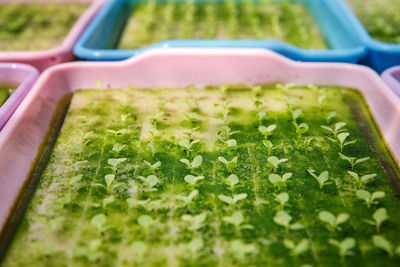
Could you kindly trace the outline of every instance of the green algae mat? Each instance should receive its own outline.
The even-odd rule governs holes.
[[[3,105],[6,100],[7,100],[11,93],[11,89],[7,88],[4,88],[0,87],[0,106]]]
[[[380,163],[385,153],[374,147],[375,153],[363,133],[372,124],[362,98],[356,91],[342,88],[320,88],[311,85],[301,88],[290,85],[243,88],[165,89],[81,90],[74,93],[69,109],[52,153],[15,235],[3,260],[3,266],[309,266],[397,266],[400,258],[400,203],[390,179]],[[358,119],[363,116],[368,119],[361,123]],[[376,138],[382,148],[385,144]]]
[[[88,4],[76,3],[72,2],[67,4],[55,3],[22,3],[0,4],[0,50],[6,51],[17,50],[41,50],[53,48],[60,46],[74,24],[88,7]]]
[[[400,6],[400,1],[384,0],[346,0],[350,5],[372,38],[384,42],[400,44],[400,18],[399,14]]]
[[[168,0],[165,4],[152,0],[147,2],[134,5],[131,17],[127,23],[119,45],[119,49],[138,49],[167,39],[271,39],[284,41],[303,48],[312,49],[327,49],[326,44],[318,26],[304,4],[292,2],[287,0],[276,2],[265,0],[257,2],[252,0],[238,2],[234,0],[228,0],[217,3],[212,1],[204,2],[197,2],[193,0],[179,1]]]

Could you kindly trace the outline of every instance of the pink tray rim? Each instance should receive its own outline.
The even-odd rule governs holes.
[[[399,73],[400,76],[400,66],[396,66],[389,69],[382,73],[381,77],[393,90],[399,97],[400,95],[400,80],[395,77],[394,76],[395,73]]]
[[[300,86],[310,84],[356,88],[362,92],[379,127],[396,160],[400,163],[400,100],[374,71],[366,67],[340,63],[303,63],[292,61],[277,54],[263,49],[155,49],[121,62],[73,62],[52,67],[43,73],[0,133],[0,172],[0,229],[3,227],[8,215],[25,183],[30,169],[35,159],[46,132],[58,101],[66,94],[82,88],[93,88],[100,77],[104,88],[122,88],[134,85],[138,88],[153,87],[171,88],[192,86],[203,87],[208,85],[231,84],[245,84],[294,83]]]
[[[87,10],[85,11],[71,29],[66,37],[60,46],[51,49],[35,51],[0,51],[0,62],[15,62],[32,65],[40,71],[42,71],[51,66],[64,62],[70,61],[74,57],[73,52],[73,47],[86,28],[102,6],[106,0],[94,0]],[[65,3],[70,2],[77,2],[76,0],[64,0],[59,2]],[[24,2],[41,2],[37,0],[24,0]],[[85,1],[79,0],[78,2],[92,2],[90,1]]]

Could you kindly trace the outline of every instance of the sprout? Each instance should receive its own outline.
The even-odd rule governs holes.
[[[274,124],[272,124],[267,127],[263,126],[259,126],[258,131],[259,129],[259,132],[266,138],[264,139],[268,139],[269,136],[273,134],[271,133],[276,129],[276,125]]]
[[[310,243],[307,239],[303,239],[297,244],[296,244],[292,241],[288,239],[284,239],[283,243],[287,249],[288,248],[291,252],[291,255],[295,257],[298,257],[299,255],[304,253],[308,251],[310,247]]]
[[[274,148],[274,146],[272,142],[268,140],[262,140],[263,145],[266,147],[267,147],[268,151],[268,154],[272,154],[271,153]]]
[[[192,123],[194,123],[198,121],[198,117],[197,119],[198,114],[196,112],[192,112],[188,113],[183,112],[183,113],[188,121]]]
[[[236,148],[237,144],[237,141],[234,139],[230,139],[226,141],[222,140],[224,139],[218,139],[226,145],[228,149],[231,149]]]
[[[127,129],[121,129],[117,131],[111,130],[107,130],[108,133],[111,133],[115,135],[123,135],[129,133],[129,130]]]
[[[280,84],[276,84],[276,88],[279,89],[287,91],[288,90],[292,88],[296,87],[296,84],[293,83],[289,83],[284,85]]]
[[[304,123],[297,124],[294,120],[293,122],[293,126],[294,125],[296,129],[296,133],[300,136],[301,136],[307,132],[308,132],[309,128],[308,124]]]
[[[121,163],[126,161],[128,159],[126,158],[111,158],[109,159],[108,160],[108,164],[111,165],[112,169],[115,171],[117,170],[119,164],[121,164]]]
[[[223,217],[223,221],[227,223],[232,224],[235,228],[236,232],[239,232],[241,228],[242,229],[253,229],[253,226],[248,224],[243,224],[244,220],[244,217],[242,212],[240,211],[236,211],[230,216]]]
[[[281,176],[277,174],[270,174],[269,177],[269,181],[275,186],[279,188],[282,187],[286,187],[286,181],[292,177],[292,173],[286,173]]]
[[[156,145],[154,141],[150,141],[147,145],[147,146],[151,151],[153,155],[155,154],[157,150]]]
[[[192,151],[192,146],[197,143],[201,141],[198,139],[191,141],[184,139],[179,142],[179,145],[185,148],[188,152],[192,152],[193,150]]]
[[[326,211],[321,211],[319,214],[319,218],[322,222],[326,223],[329,230],[331,230],[335,231],[336,229],[340,230],[340,229],[339,225],[344,223],[345,222],[349,219],[349,215],[345,213],[342,213],[337,216],[336,216],[330,212]]]
[[[389,218],[387,214],[387,210],[384,208],[380,208],[374,212],[372,218],[374,220],[370,220],[364,219],[364,223],[365,222],[376,227],[377,232],[380,232],[380,228],[381,224]]]
[[[281,163],[288,161],[289,160],[285,158],[283,159],[278,159],[278,158],[274,156],[271,156],[267,158],[268,164],[268,165],[272,166],[274,172],[276,171]]]
[[[118,143],[117,143],[113,145],[112,151],[119,153],[120,152],[126,147],[126,145],[122,145]]]
[[[261,105],[263,105],[264,102],[261,100],[256,98],[252,98],[253,102],[254,105],[256,110],[258,110]]]
[[[371,181],[371,180],[377,176],[376,174],[367,174],[360,177],[357,173],[350,171],[348,171],[348,174],[352,176],[356,181],[357,185],[360,186],[362,184],[366,184]]]
[[[337,135],[337,138],[339,141],[340,150],[343,151],[343,148],[348,145],[353,144],[358,141],[356,140],[345,142],[345,141],[350,134],[346,132],[345,133],[341,133]]]
[[[324,95],[322,95],[318,97],[318,101],[319,105],[322,105],[323,103],[326,98],[326,96]]]
[[[291,112],[292,114],[292,118],[293,122],[298,122],[296,121],[304,115],[302,110],[301,109],[297,109]]]
[[[389,256],[391,259],[395,253],[396,254],[400,256],[400,245],[395,249],[394,245],[391,244],[387,239],[380,235],[374,235],[372,238],[372,239],[374,246],[385,251]]]
[[[223,157],[218,157],[218,160],[224,164],[228,170],[228,171],[232,171],[233,169],[237,167],[238,158],[237,156],[235,157],[231,160],[229,161]]]
[[[327,117],[327,123],[329,124],[331,120],[337,116],[337,112],[333,111],[329,113]]]
[[[243,194],[236,194],[232,196],[234,197],[227,196],[222,194],[218,195],[218,198],[222,201],[230,205],[231,206],[235,205],[238,201],[242,200],[247,198],[247,194],[245,193],[241,193]]]
[[[144,164],[148,166],[151,170],[153,173],[161,167],[161,163],[162,162],[158,161],[153,164],[152,164],[149,162],[145,160],[143,160]]]
[[[299,98],[297,97],[291,97],[293,98],[289,98],[287,102],[288,107],[291,108],[299,101]]]
[[[149,132],[152,136],[153,139],[156,139],[162,135],[162,133],[155,128],[151,128],[149,131]]]
[[[189,110],[191,110],[195,108],[198,104],[197,100],[193,98],[190,98],[186,100],[186,104],[188,105]]]
[[[204,211],[203,213],[196,215],[193,216],[189,215],[186,214],[181,217],[183,221],[187,222],[189,225],[188,229],[191,231],[196,231],[203,227],[206,219],[207,215]]]
[[[156,191],[158,190],[152,187],[157,186],[155,185],[159,184],[159,179],[154,175],[150,175],[146,177],[140,176],[137,178],[139,179],[145,183],[147,187],[147,190],[152,191]]]
[[[148,250],[148,246],[143,242],[139,241],[134,241],[130,246],[131,249],[137,258],[138,256],[141,260],[143,258]]]
[[[329,244],[330,244],[337,247],[339,250],[339,256],[340,256],[342,260],[347,256],[350,256],[354,254],[355,253],[351,250],[354,249],[356,245],[356,241],[354,238],[348,237],[341,241],[336,240],[334,239],[330,239],[328,240]]]
[[[346,156],[339,152],[338,152],[341,159],[344,160],[348,161],[350,163],[351,169],[353,169],[355,165],[356,165],[363,162],[368,160],[369,158],[370,157],[366,157],[358,159],[355,157],[350,157]]]
[[[188,183],[193,186],[200,180],[204,179],[204,176],[200,176],[186,175],[184,178],[184,180]]]
[[[139,225],[146,231],[147,231],[147,229],[153,225],[155,221],[154,221],[152,217],[148,215],[144,215],[140,216],[137,220]]]
[[[378,201],[376,201],[377,199],[384,198],[385,196],[385,192],[379,191],[375,192],[371,194],[371,193],[365,190],[357,190],[356,193],[357,197],[362,200],[364,200],[369,210],[372,204],[378,204]]]
[[[315,173],[315,170],[307,170],[310,175],[314,177],[317,181],[319,185],[320,189],[321,189],[326,185],[333,183],[329,181],[329,172],[327,171],[323,171],[318,177]]]
[[[204,244],[203,239],[199,238],[194,238],[187,244],[187,248],[190,252],[192,255],[192,257],[197,257],[198,253],[202,248],[203,250]]]
[[[191,163],[189,160],[185,159],[181,159],[180,162],[184,163],[188,168],[189,169],[193,169],[197,168],[201,166],[203,160],[201,155],[199,155],[195,157]]]
[[[164,112],[158,112],[158,113],[151,115],[148,116],[149,121],[153,124],[157,124],[159,120],[164,114]]]
[[[106,216],[103,214],[97,214],[92,218],[90,222],[91,224],[99,229],[99,231],[103,231],[104,230],[103,225],[105,225],[106,221]]]
[[[283,211],[278,211],[275,216],[274,215],[273,221],[277,224],[284,227],[287,233],[290,230],[288,229],[295,230],[299,230],[304,228],[304,225],[303,225],[299,223],[290,224],[290,223],[292,220],[292,218],[287,212]]]
[[[70,185],[80,182],[82,180],[83,176],[82,174],[75,176],[70,178]]]
[[[231,136],[235,134],[240,133],[240,131],[231,131],[230,127],[229,127],[225,125],[223,126],[221,126],[220,129],[219,134],[222,134],[224,140],[225,139],[229,139],[230,137]]]
[[[266,116],[266,112],[265,111],[261,111],[259,112],[258,113],[258,119],[260,126],[262,121]]]
[[[199,127],[196,127],[192,129],[187,129],[183,130],[183,131],[182,133],[186,135],[187,135],[188,139],[191,140],[192,138],[193,133],[199,129]]]
[[[334,129],[331,128],[331,127],[323,125],[321,125],[321,129],[322,128],[328,131],[336,138],[339,133],[346,131],[347,130],[342,128],[347,125],[346,124],[345,122],[338,122],[337,124],[336,122]],[[328,116],[328,121],[331,117]],[[336,116],[336,113],[333,114]]]
[[[103,199],[102,203],[103,207],[103,208],[107,208],[105,207],[115,201],[115,197],[112,195],[108,197]]]
[[[285,192],[279,194],[278,195],[274,194],[275,200],[280,204],[280,208],[283,209],[285,205],[286,205],[289,200],[289,194]]]
[[[112,188],[112,186],[115,180],[115,175],[113,174],[107,174],[109,175],[105,175],[106,188],[110,191]]]
[[[180,200],[185,202],[185,204],[190,204],[195,197],[199,194],[199,191],[197,190],[193,190],[188,196],[176,195],[176,199]]]
[[[229,247],[232,252],[233,255],[239,259],[244,259],[244,257],[248,254],[254,254],[258,252],[257,247],[253,244],[246,244],[242,242],[244,241],[238,240],[232,240],[234,241],[230,241]]]
[[[230,175],[229,175],[227,179],[224,180],[226,184],[230,187],[231,191],[234,191],[235,187],[239,182],[239,180],[237,176],[238,175],[232,174]]]

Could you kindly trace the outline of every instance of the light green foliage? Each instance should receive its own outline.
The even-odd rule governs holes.
[[[346,213],[341,213],[336,216],[330,212],[326,211],[321,211],[318,216],[321,221],[325,223],[330,230],[340,230],[340,229],[339,225],[342,224],[348,220],[350,216]]]
[[[315,174],[315,170],[309,170],[311,169],[307,170],[309,174],[315,178],[319,185],[320,190],[321,189],[326,185],[328,185],[332,183],[333,182],[329,181],[329,173],[328,171],[324,171],[319,174],[321,175],[317,175]]]
[[[194,198],[199,194],[199,191],[198,190],[194,190],[187,196],[177,195],[176,198],[177,199],[182,201],[186,203],[184,204],[188,204],[191,203]]]
[[[237,175],[233,174],[232,174],[228,176],[229,177],[225,179],[226,184],[230,187],[231,191],[235,191],[234,190],[236,186],[239,182],[239,179]]]
[[[152,226],[155,222],[151,216],[147,215],[141,215],[137,220],[138,224],[144,229],[146,230],[147,229]]]
[[[271,156],[267,158],[268,164],[272,167],[274,172],[277,170],[280,164],[285,162],[289,160],[285,158],[281,159],[280,159],[275,156]]]
[[[203,180],[204,178],[204,176],[200,176],[186,175],[184,178],[185,182],[186,182],[191,185],[194,186],[199,180]]]
[[[191,231],[196,231],[203,227],[206,219],[207,215],[204,211],[203,213],[196,215],[193,216],[189,215],[186,214],[181,217],[183,221],[184,221],[189,225],[188,228]]]
[[[148,246],[144,242],[138,241],[134,241],[130,246],[130,247],[132,251],[135,255],[136,256],[140,258],[140,259],[143,258],[148,250]]]
[[[201,166],[203,161],[203,159],[201,155],[199,155],[195,157],[192,161],[191,163],[188,159],[181,159],[180,162],[184,163],[188,168],[189,169],[195,169]]]
[[[272,124],[267,127],[263,126],[259,126],[258,131],[259,129],[259,132],[263,135],[265,139],[268,139],[269,136],[272,135],[273,131],[276,129],[276,125],[274,124]]]
[[[103,214],[97,214],[92,218],[90,222],[91,224],[92,225],[98,228],[98,230],[103,231],[104,228],[103,227],[106,223],[106,216]]]
[[[140,176],[137,178],[140,179],[146,186],[147,190],[157,190],[154,187],[160,183],[160,182],[157,176],[153,175],[150,175],[146,177]]]
[[[233,206],[234,205],[239,201],[247,198],[247,194],[245,193],[241,193],[243,194],[234,194],[232,197],[224,195],[218,195],[218,198],[222,201],[228,204]]]
[[[346,126],[346,123],[344,122],[337,122],[334,127],[335,128],[332,128],[328,126],[323,125],[320,127],[328,131],[332,134],[334,138],[337,138],[339,134],[347,130],[344,128],[342,128]],[[331,112],[328,117],[327,119],[329,122],[332,118],[336,117],[336,113],[333,113]]]
[[[384,237],[380,235],[375,235],[372,237],[372,241],[375,247],[384,250],[391,258],[395,255],[396,255],[400,256],[400,245],[395,248],[395,246],[389,241]]]
[[[286,173],[281,176],[277,174],[270,174],[268,177],[269,181],[275,186],[279,188],[282,187],[286,187],[287,181],[289,179],[292,177],[292,173]]]
[[[275,200],[280,204],[281,210],[286,205],[289,200],[289,194],[285,192],[282,193],[273,195],[275,196]]]
[[[291,224],[292,219],[293,219],[287,212],[283,211],[278,211],[275,215],[273,219],[274,222],[279,225],[284,227],[288,233],[289,230],[300,230],[304,228],[304,225],[303,225],[299,223],[295,223]]]
[[[229,171],[233,171],[233,169],[237,167],[238,159],[237,155],[230,160],[225,159],[225,158],[220,156],[219,158],[218,156],[218,160],[225,165],[225,166],[228,170]]]
[[[162,162],[158,161],[153,164],[152,164],[149,162],[145,160],[142,162],[149,167],[153,173],[161,167],[161,163]]]
[[[232,252],[232,255],[237,258],[241,260],[244,259],[247,254],[253,254],[258,252],[257,247],[253,244],[247,244],[240,240],[234,240],[230,242],[229,247]]]
[[[339,241],[335,239],[330,239],[328,240],[329,244],[330,244],[338,248],[339,250],[339,255],[342,259],[343,260],[345,256],[350,256],[354,255],[354,251],[353,250],[356,246],[356,241],[354,238],[350,237],[349,237],[347,238],[346,238],[341,241]]]
[[[338,153],[341,159],[344,160],[348,161],[350,163],[351,169],[354,169],[355,165],[357,165],[358,164],[366,161],[369,160],[369,157],[359,158],[346,156],[343,154],[339,152],[340,153]]]
[[[305,253],[309,250],[310,246],[310,242],[306,239],[303,239],[298,243],[297,244],[291,240],[287,239],[284,239],[283,243],[287,249],[288,248],[290,251],[292,256],[298,257],[301,254]]]
[[[390,218],[389,217],[387,214],[387,210],[384,208],[379,208],[374,212],[372,216],[372,220],[366,219],[364,219],[365,222],[376,227],[376,231],[379,232],[380,232],[381,224]]]
[[[378,203],[377,199],[380,199],[385,197],[385,193],[381,191],[377,191],[371,194],[371,193],[365,190],[357,190],[356,193],[357,197],[365,202],[369,210],[371,206],[371,205],[375,204],[379,204]]]

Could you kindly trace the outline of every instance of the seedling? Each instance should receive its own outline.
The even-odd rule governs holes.
[[[272,167],[274,172],[277,171],[278,168],[281,163],[288,161],[289,160],[285,158],[281,159],[278,158],[274,156],[271,156],[267,158],[268,164],[268,165]]]
[[[148,142],[147,146],[150,150],[152,154],[152,155],[156,155],[155,154],[157,151],[156,145],[154,141],[149,141],[151,142]]]
[[[356,245],[356,241],[354,238],[350,237],[348,237],[341,241],[339,241],[335,239],[330,239],[328,240],[329,244],[330,244],[338,248],[339,250],[339,255],[343,261],[346,256],[350,256],[354,255],[354,253],[353,249],[354,249]]]
[[[155,128],[151,128],[150,130],[149,128],[149,132],[154,140],[159,138],[162,134],[162,133]]]
[[[102,204],[103,208],[104,208],[108,207],[106,206],[114,202],[115,201],[115,197],[112,195],[108,197],[103,199]]]
[[[339,152],[338,153],[339,155],[342,160],[345,160],[349,162],[350,163],[351,169],[353,169],[355,165],[356,165],[363,162],[368,160],[370,158],[368,157],[361,158],[357,159],[356,157],[350,157],[346,156]]]
[[[342,213],[337,216],[336,216],[330,212],[326,211],[321,211],[319,214],[319,219],[323,222],[327,224],[327,228],[332,231],[339,230],[341,230],[340,229],[339,225],[344,223],[345,222],[349,219],[349,215],[346,213]]]
[[[255,107],[255,108],[257,112],[259,108],[262,104],[263,105],[264,102],[261,100],[257,98],[252,98],[253,102],[253,104]]]
[[[154,175],[150,175],[146,177],[140,176],[137,178],[139,179],[143,182],[144,182],[147,188],[146,190],[149,191],[157,191],[157,189],[153,187],[155,187],[158,183],[159,185],[159,179]]]
[[[319,185],[320,189],[321,189],[326,185],[328,185],[332,183],[333,182],[329,181],[329,172],[327,171],[323,171],[318,177],[315,173],[315,170],[307,170],[309,174],[315,178]]]
[[[144,257],[148,250],[148,246],[143,242],[139,241],[134,241],[130,246],[131,249],[135,255],[137,257],[141,259],[144,258]]]
[[[195,197],[199,194],[199,191],[197,190],[193,190],[188,196],[176,195],[176,199],[180,200],[184,202],[186,203],[184,204],[188,204],[187,205],[191,203]]]
[[[152,226],[155,222],[151,216],[147,215],[141,215],[137,220],[138,224],[142,227],[145,232]]]
[[[350,171],[348,171],[348,174],[352,176],[355,179],[358,186],[359,188],[362,184],[366,184],[372,181],[377,175],[375,173],[373,174],[367,174],[360,177],[357,173]]]
[[[332,129],[331,127],[323,125],[320,127],[330,132],[334,137],[335,138],[337,138],[338,134],[347,130],[342,127],[346,126],[346,123],[344,122],[338,122],[334,125],[336,126]],[[328,121],[332,119],[332,118],[336,116],[336,113],[333,113],[331,112],[327,119]]]
[[[333,119],[337,117],[337,112],[333,111],[329,113],[326,120],[327,120],[327,123],[330,124],[330,123]],[[328,130],[331,131],[331,130],[332,129]]]
[[[318,97],[318,102],[320,106],[322,106],[324,101],[326,100],[326,96],[324,95],[322,95]]]
[[[70,185],[78,183],[82,180],[83,176],[84,175],[80,174],[76,176],[70,178]]]
[[[193,145],[198,143],[199,142],[201,141],[198,139],[191,141],[184,139],[183,141],[182,139],[179,143],[180,146],[184,147],[188,154],[193,151],[192,148]]]
[[[380,199],[385,197],[385,193],[381,191],[378,191],[371,194],[371,193],[365,190],[357,190],[356,193],[357,197],[365,202],[369,210],[371,206],[371,205],[375,204],[379,204],[378,203],[377,199]]]
[[[149,162],[145,160],[143,160],[144,164],[148,166],[153,173],[161,167],[161,163],[162,162],[158,161],[153,164],[152,164]]]
[[[164,114],[164,112],[158,112],[158,113],[151,115],[148,116],[149,121],[153,124],[156,125]]]
[[[289,194],[285,192],[282,193],[278,194],[279,195],[275,194],[274,193],[275,200],[280,204],[280,208],[283,209],[285,205],[286,205],[289,200]]]
[[[159,111],[159,112],[163,112],[164,109],[166,104],[168,103],[167,99],[166,101],[162,101],[157,103],[157,107]]]
[[[219,134],[221,134],[223,139],[225,140],[230,138],[232,135],[240,133],[240,131],[231,131],[230,127],[229,127],[225,125],[223,126],[221,126],[220,129]]]
[[[237,156],[233,158],[233,159],[229,161],[223,157],[218,157],[218,160],[224,164],[228,170],[229,171],[231,172],[233,169],[237,167],[238,158]]]
[[[394,245],[381,235],[374,235],[372,238],[373,243],[375,247],[383,250],[388,254],[391,259],[395,254],[400,256],[400,245],[395,249]]]
[[[247,244],[240,240],[232,240],[234,241],[230,241],[229,247],[232,252],[233,256],[241,260],[243,260],[247,254],[254,254],[258,251],[256,246],[253,244]]]
[[[191,231],[196,231],[203,227],[206,219],[207,215],[204,211],[203,213],[197,215],[191,216],[193,215],[188,215],[186,214],[181,217],[183,221],[187,222],[189,225],[188,229]]]
[[[126,146],[127,145],[122,145],[118,143],[117,143],[113,145],[112,151],[117,152],[115,153],[120,153]]]
[[[381,224],[387,220],[388,220],[387,210],[384,208],[380,208],[374,212],[372,216],[372,220],[364,219],[364,223],[365,222],[376,227],[377,232],[381,232],[380,231]]]
[[[281,89],[286,91],[292,88],[296,87],[296,84],[292,83],[287,83],[289,84],[277,84],[276,87],[277,89]]]
[[[116,131],[114,130],[107,130],[107,132],[118,136],[120,135],[124,135],[129,133],[129,130],[127,129],[121,129]]]
[[[199,115],[195,112],[193,112],[187,113],[183,112],[183,113],[188,121],[192,123],[195,123],[199,121],[197,116]]]
[[[297,122],[293,121],[293,125],[294,125],[296,129],[296,133],[301,137],[301,136],[309,131],[309,127],[308,124],[304,123],[297,124]]]
[[[196,128],[182,130],[184,131],[182,133],[186,135],[187,135],[188,139],[191,140],[192,140],[192,135],[200,128],[198,127],[194,127]]]
[[[263,145],[266,147],[267,147],[268,153],[268,154],[272,154],[271,153],[274,148],[274,146],[272,142],[268,140],[262,140]]]
[[[243,193],[239,194],[234,194],[233,197],[227,196],[222,194],[218,195],[218,198],[222,201],[228,204],[232,207],[239,201],[247,198],[247,194],[246,193]]]
[[[263,126],[259,126],[259,128],[258,129],[261,134],[263,134],[264,138],[267,139],[268,139],[269,136],[272,135],[273,131],[276,129],[276,125],[274,124],[272,124],[267,127]]]
[[[273,221],[277,224],[284,227],[287,233],[290,230],[300,230],[304,228],[304,225],[297,223],[291,224],[292,219],[293,219],[287,212],[283,211],[278,211],[275,216],[274,215]]]
[[[292,112],[292,118],[293,122],[297,122],[297,120],[304,116],[303,111],[302,109],[297,109],[293,111]]]
[[[240,211],[236,211],[230,216],[223,217],[223,221],[224,221],[227,223],[232,224],[235,228],[236,232],[239,233],[240,229],[253,229],[253,226],[248,224],[243,224],[244,220],[244,217],[242,212]]]
[[[228,149],[233,149],[237,147],[237,141],[234,139],[230,139],[226,141],[222,140],[224,139],[219,139],[221,142],[225,144]]]
[[[225,180],[224,180],[226,184],[230,187],[231,191],[233,192],[236,186],[239,182],[238,176],[234,174],[229,175]]]
[[[106,217],[105,215],[101,213],[102,214],[98,214],[93,217],[90,222],[93,226],[97,227],[100,232],[102,232],[106,229],[102,226],[104,226],[106,222]]]
[[[196,184],[199,180],[203,180],[204,178],[204,176],[200,176],[186,175],[184,178],[185,182],[186,182],[192,186],[195,186]]]
[[[195,169],[201,166],[203,161],[202,157],[203,156],[199,155],[195,157],[191,163],[188,159],[182,159],[179,161],[183,163],[188,167],[186,168],[191,169],[189,170]]]
[[[130,115],[131,117],[131,114],[124,114],[120,115],[121,122],[125,123],[127,120]]]
[[[262,123],[262,121],[266,116],[266,112],[265,111],[262,111],[258,112],[258,117],[259,125],[263,124]]]
[[[350,141],[346,142],[345,141],[350,134],[346,132],[342,133],[340,133],[337,135],[337,139],[338,139],[341,152],[342,152],[344,147],[348,145],[353,144],[357,142],[357,140]]]
[[[106,187],[109,192],[112,188],[113,184],[115,180],[115,175],[113,174],[107,174],[109,175],[105,175],[104,179],[105,177]]]
[[[193,258],[195,258],[197,257],[200,250],[203,249],[204,245],[203,239],[199,238],[194,238],[187,244],[187,248],[190,252]]]
[[[286,187],[286,181],[292,177],[292,173],[286,173],[281,176],[277,174],[270,174],[269,177],[268,176],[270,182],[275,186],[279,188],[284,187]]]
[[[310,242],[306,239],[302,239],[299,243],[295,244],[292,240],[286,239],[284,239],[283,243],[287,249],[288,248],[290,251],[292,256],[297,257],[302,254],[303,254],[309,250],[310,248]]]
[[[119,165],[127,160],[127,158],[110,158],[112,159],[108,159],[107,163],[111,166],[114,171],[115,172],[116,172]]]

